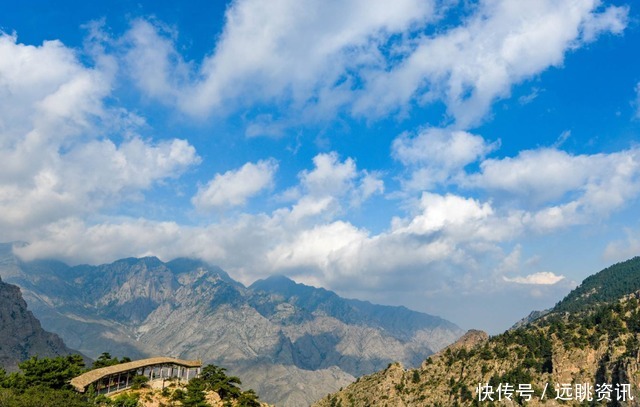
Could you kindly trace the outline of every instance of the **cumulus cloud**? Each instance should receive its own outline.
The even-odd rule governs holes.
[[[618,7],[612,6],[599,13],[593,13],[587,16],[582,27],[582,40],[587,42],[592,41],[599,35],[604,32],[608,32],[620,35],[624,30],[628,22],[629,6],[624,6]],[[598,0],[595,4],[599,5],[601,4]]]
[[[495,99],[508,96],[512,85],[538,74],[551,66],[560,66],[567,51],[579,47],[604,32],[621,33],[627,23],[628,8],[611,6],[603,11],[599,10],[600,1],[586,0],[571,2],[557,2],[552,0],[519,2],[503,1],[481,1],[475,12],[459,26],[440,34],[420,37],[414,49],[399,64],[389,71],[374,72],[368,77],[367,90],[354,106],[356,112],[372,112],[382,113],[403,106],[415,99],[426,103],[435,100],[444,100],[450,115],[456,120],[458,126],[465,127],[475,124],[485,116]]]
[[[360,184],[354,192],[352,196],[352,205],[357,206],[371,197],[376,194],[380,194],[384,193],[384,182],[380,173],[376,172],[371,173],[364,170],[360,183]]]
[[[182,87],[187,85],[191,68],[189,64],[185,62],[174,46],[173,40],[177,34],[169,28],[156,21],[155,25],[143,19],[137,19],[132,22],[130,29],[121,40],[128,45],[123,58],[125,67],[137,86],[151,97],[158,98],[172,104],[176,103],[181,99],[180,91]]]
[[[520,284],[537,285],[552,285],[557,283],[564,279],[565,277],[561,275],[557,275],[551,272],[540,272],[532,274],[522,277],[516,277],[510,278],[505,276],[503,279],[508,282]]]
[[[403,164],[413,170],[410,179],[405,182],[405,188],[412,190],[425,190],[454,179],[462,174],[465,166],[477,162],[499,146],[499,142],[489,143],[482,137],[463,131],[435,128],[427,128],[420,132],[415,137],[406,133],[401,135],[392,142],[392,155]]]
[[[621,208],[640,192],[640,152],[634,148],[606,154],[580,155],[573,155],[555,148],[543,148],[535,150],[524,150],[515,157],[507,157],[500,159],[488,159],[481,162],[479,173],[469,175],[465,182],[467,186],[471,186],[495,192],[501,192],[527,203],[531,212],[529,220],[535,228],[551,230],[560,227],[588,222],[593,216],[604,217]]]
[[[395,2],[391,9],[385,1],[352,0],[345,2],[335,2],[279,0],[266,7],[258,0],[236,0],[228,7],[224,28],[211,54],[198,63],[185,61],[175,47],[176,33],[156,22],[136,20],[122,41],[128,46],[125,59],[135,83],[149,95],[192,115],[201,116],[274,102],[296,113],[300,121],[324,119],[345,110],[357,116],[378,117],[389,112],[404,111],[413,103],[424,104],[442,100],[459,128],[466,128],[484,118],[494,100],[508,96],[512,85],[532,77],[552,66],[560,66],[567,51],[577,48],[605,33],[621,34],[628,22],[628,8],[612,6],[603,9],[597,0],[516,2],[505,0],[482,1],[458,26],[429,35],[424,34],[425,29],[445,17],[451,2],[404,0]],[[282,134],[282,129],[259,122],[250,124],[247,135]]]
[[[218,208],[230,207],[244,205],[247,200],[273,184],[273,178],[278,166],[277,162],[272,159],[267,160],[262,160],[255,163],[247,163],[237,170],[232,170],[228,171],[223,174],[218,174],[204,186],[199,187],[197,193],[192,199],[193,204],[199,211],[207,211]]]
[[[0,84],[0,119],[2,134],[2,147],[18,150],[23,144],[25,149],[31,147],[36,143],[59,142],[64,139],[79,135],[90,126],[93,120],[106,114],[101,101],[109,92],[111,78],[107,73],[94,69],[86,68],[78,61],[74,51],[67,48],[59,41],[46,41],[40,46],[31,46],[18,43],[17,36],[1,33],[0,38],[0,70],[2,77]]]
[[[98,209],[128,200],[141,198],[138,194],[165,179],[178,176],[187,168],[200,161],[194,149],[187,141],[174,139],[156,142],[144,139],[134,133],[141,119],[123,110],[106,106],[104,101],[110,94],[113,77],[113,66],[106,57],[91,68],[81,62],[77,51],[71,50],[58,41],[47,41],[38,47],[18,43],[16,36],[0,34],[0,158],[4,168],[0,176],[0,224],[3,228],[5,237],[10,239],[28,230],[75,215],[93,213]],[[116,143],[109,138],[115,130],[122,141]]]
[[[454,187],[465,193],[473,195],[478,193],[491,197],[494,210],[502,217],[522,229],[545,233],[569,226],[589,223],[596,219],[603,219],[625,206],[640,193],[640,150],[635,147],[615,152],[595,154],[572,154],[560,149],[561,142],[567,138],[569,133],[564,132],[554,146],[521,151],[514,157],[485,157],[489,154],[496,155],[499,141],[490,143],[480,136],[457,130],[429,128],[414,136],[403,134],[396,138],[392,145],[392,155],[405,166],[408,176],[402,179],[402,197],[410,196],[417,191],[432,191],[442,188]]]
[[[359,286],[379,287],[401,278],[428,278],[435,284],[442,284],[447,277],[440,274],[441,269],[456,265],[461,268],[458,273],[452,273],[453,278],[462,279],[478,266],[477,256],[492,255],[499,251],[497,243],[515,232],[518,226],[496,215],[488,203],[449,194],[443,195],[424,193],[414,209],[415,214],[404,218],[395,218],[387,231],[376,234],[342,221],[334,221],[296,231],[267,252],[268,263],[273,269],[303,275],[306,281],[337,286],[349,285],[352,280],[366,275],[366,281],[358,282]],[[459,283],[468,286],[472,283],[468,281]]]
[[[312,171],[305,170],[299,175],[301,187],[305,189],[308,194],[314,196],[341,196],[351,189],[352,182],[357,176],[356,166],[353,159],[347,158],[344,162],[340,162],[337,154],[333,152],[326,154],[318,154],[313,158],[314,168]]]
[[[340,212],[351,207],[356,207],[374,195],[384,192],[384,183],[379,173],[357,169],[355,161],[350,157],[341,162],[336,152],[317,154],[313,159],[314,168],[310,170],[303,170],[298,175],[300,184],[284,192],[284,196],[297,199],[291,210],[284,208],[279,213],[286,213],[290,220],[299,221],[307,217],[315,217],[322,215],[327,219],[331,219]]]
[[[343,103],[341,93],[349,93],[355,79],[348,71],[371,66],[384,66],[385,62],[380,49],[391,35],[424,25],[435,18],[435,1],[402,0],[394,3],[393,9],[384,1],[351,0],[347,2],[332,2],[279,0],[266,6],[257,0],[236,0],[227,9],[224,29],[212,53],[196,66],[185,62],[175,48],[174,33],[158,24],[142,20],[135,21],[123,41],[128,45],[127,60],[131,73],[142,90],[191,114],[200,115],[248,104],[287,100],[294,106],[303,106],[313,99],[321,99],[319,105],[330,106]]]
[[[225,268],[248,283],[275,272],[304,276],[305,281],[338,286],[361,278],[365,270],[367,277],[366,285],[373,288],[397,278],[397,272],[407,272],[417,277],[429,276],[434,282],[443,282],[436,270],[446,264],[455,264],[466,267],[473,266],[475,254],[495,251],[495,236],[491,230],[498,223],[489,204],[451,195],[426,194],[418,205],[419,215],[395,220],[387,231],[375,234],[342,220],[333,220],[308,223],[295,221],[297,201],[291,210],[279,209],[270,214],[243,215],[214,224],[199,226],[184,226],[171,221],[156,221],[126,218],[109,220],[96,224],[90,224],[76,217],[71,217],[51,223],[31,234],[32,244],[17,251],[26,259],[51,256],[72,262],[107,262],[125,255],[137,256],[156,255],[166,260],[180,256],[199,257]],[[487,247],[480,247],[477,242],[487,242]]]
[[[561,150],[550,148],[527,150],[521,152],[515,157],[507,157],[499,159],[487,159],[480,164],[480,173],[472,176],[469,182],[476,186],[486,189],[511,193],[522,197],[530,202],[542,203],[560,199],[568,192],[581,188],[587,181],[593,172],[595,163],[598,168],[601,176],[607,175],[602,166],[609,163],[599,162],[606,157],[573,156]]]

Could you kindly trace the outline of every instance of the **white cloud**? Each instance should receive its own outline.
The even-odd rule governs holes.
[[[486,234],[482,230],[487,219],[494,214],[490,204],[486,203],[481,203],[476,200],[449,194],[445,196],[432,193],[423,193],[418,206],[421,213],[414,217],[406,224],[397,223],[393,233],[421,235],[426,235],[438,232],[445,232],[449,235],[456,235],[460,238],[472,238],[477,233]]]
[[[582,40],[587,42],[592,41],[599,35],[602,33],[610,32],[614,34],[622,34],[628,22],[629,6],[622,6],[618,7],[612,6],[600,13],[593,13],[587,16],[582,28]],[[594,3],[597,5],[601,4],[599,0]]]
[[[521,151],[516,157],[508,157],[500,159],[487,159],[480,164],[480,172],[469,176],[465,181],[466,186],[477,187],[496,192],[503,192],[529,203],[545,212],[551,217],[573,213],[606,215],[612,211],[623,206],[627,200],[639,193],[640,152],[635,148],[607,154],[575,155],[553,148],[540,148],[542,149]]]
[[[124,35],[123,42],[129,45],[124,57],[124,63],[135,84],[149,96],[162,99],[171,104],[179,102],[182,87],[188,85],[191,66],[185,62],[174,47],[175,32],[157,22],[155,25],[146,20],[138,19],[132,22],[130,30]]]
[[[548,202],[562,198],[567,192],[581,188],[588,180],[593,170],[594,160],[586,156],[573,156],[561,150],[547,148],[543,149],[521,151],[515,158],[507,157],[500,159],[487,159],[480,164],[480,173],[470,176],[469,184],[489,190],[507,192],[521,196],[529,202],[540,203]],[[599,157],[595,157],[596,162]]]
[[[604,259],[609,262],[619,262],[640,255],[640,235],[634,230],[628,228],[625,230],[627,238],[613,241],[607,244],[603,254]]]
[[[297,199],[290,212],[290,219],[298,221],[304,218],[322,215],[327,219],[331,219],[340,212],[351,207],[356,207],[374,195],[384,193],[384,183],[379,174],[375,172],[371,173],[364,170],[359,171],[354,160],[348,157],[342,162],[335,152],[317,154],[313,159],[314,168],[310,170],[303,170],[298,174],[299,185],[286,191],[283,195]],[[289,213],[289,209],[283,209],[281,213]]]
[[[343,103],[341,93],[349,93],[356,75],[346,71],[386,64],[380,49],[392,34],[404,32],[432,21],[435,15],[434,1],[400,0],[391,7],[383,0],[334,2],[279,0],[270,2],[268,6],[258,0],[236,0],[227,8],[224,29],[212,53],[197,66],[185,62],[175,48],[175,33],[165,27],[142,20],[135,21],[124,40],[129,49],[126,58],[132,75],[142,90],[170,104],[177,104],[182,110],[195,115],[205,115],[213,111],[224,111],[242,105],[275,101],[287,101],[300,108],[315,98],[328,109]]]
[[[77,136],[90,125],[92,120],[105,115],[101,100],[108,94],[110,86],[110,76],[104,72],[86,68],[79,63],[74,52],[58,41],[45,41],[40,47],[17,44],[17,37],[0,33],[0,71],[2,79],[0,83],[0,130],[3,136],[1,141],[3,147],[18,150],[22,144],[27,149],[49,142],[59,142],[64,139]]]
[[[169,140],[157,142],[144,140],[134,133],[141,119],[121,109],[107,107],[103,102],[110,94],[115,68],[108,57],[101,58],[94,67],[87,67],[81,62],[77,53],[57,41],[44,42],[41,46],[30,46],[18,43],[15,36],[0,34],[0,159],[3,163],[3,170],[0,176],[0,223],[6,240],[27,231],[67,217],[82,214],[94,214],[98,209],[128,200],[141,198],[139,194],[164,179],[178,176],[187,168],[199,161],[194,148],[183,140]],[[116,144],[109,137],[113,131],[124,140]]]
[[[537,273],[531,274],[524,277],[516,277],[510,278],[503,275],[503,279],[508,282],[520,284],[537,285],[553,285],[566,278],[561,275],[557,275],[551,272],[539,272]]]
[[[539,88],[534,87],[529,94],[525,95],[522,96],[518,98],[518,103],[523,106],[528,104],[534,101],[540,94],[543,90],[537,89]]]
[[[258,0],[241,0],[233,3],[227,11],[225,28],[216,47],[214,55],[203,62],[202,75],[205,79],[197,86],[192,97],[185,101],[184,107],[189,110],[200,111],[215,107],[227,100],[236,100],[239,95],[260,100],[277,100],[285,96],[291,97],[295,105],[303,104],[316,95],[323,96],[319,89],[333,86],[345,73],[345,68],[375,65],[382,63],[378,48],[390,33],[402,32],[414,25],[430,19],[434,12],[434,1],[400,0],[391,9],[385,1],[370,1],[356,0],[345,2],[330,2],[281,0],[270,2],[268,6]]]
[[[414,50],[399,64],[391,70],[371,73],[367,79],[366,91],[354,107],[355,112],[380,114],[405,106],[414,99],[425,102],[443,100],[458,126],[465,128],[476,123],[484,117],[495,99],[509,96],[511,85],[532,77],[552,66],[560,66],[563,62],[565,52],[578,47],[605,32],[619,33],[626,27],[628,8],[611,6],[602,12],[598,12],[599,1],[585,0],[569,2],[559,2],[552,0],[515,2],[508,0],[481,1],[476,11],[461,25],[441,34],[419,37]]]
[[[569,130],[564,130],[560,135],[553,145],[554,148],[560,148],[571,136],[571,131]]]
[[[358,284],[379,288],[400,274],[432,279],[434,283],[441,283],[444,277],[438,275],[437,271],[446,265],[457,264],[460,268],[457,278],[461,278],[477,266],[475,256],[499,251],[496,244],[516,232],[518,225],[513,225],[510,220],[497,217],[489,204],[453,195],[424,194],[415,209],[416,214],[403,219],[398,218],[394,220],[387,231],[374,235],[366,230],[342,221],[336,221],[292,231],[286,238],[268,251],[269,266],[275,270],[303,274],[306,281],[323,282],[330,285],[349,285],[352,279],[365,276],[365,281]]]
[[[271,159],[269,160],[262,160],[255,163],[247,163],[237,170],[232,170],[228,171],[223,174],[218,174],[204,186],[199,187],[197,193],[192,199],[193,204],[199,211],[207,211],[218,208],[244,205],[248,199],[256,195],[264,189],[273,186],[273,178],[278,166],[275,160]]]
[[[462,174],[465,166],[476,162],[499,146],[499,142],[487,143],[482,137],[462,131],[434,128],[428,128],[420,132],[417,136],[413,137],[405,133],[401,135],[392,142],[392,155],[405,165],[413,169],[410,179],[405,182],[405,188],[412,190],[422,190],[429,189],[439,184],[445,183]]]
[[[560,66],[567,51],[577,48],[605,33],[621,34],[627,23],[628,8],[612,6],[602,9],[596,0],[561,2],[551,0],[519,2],[491,0],[482,1],[459,26],[427,36],[422,31],[445,16],[450,2],[406,0],[396,1],[391,9],[383,0],[335,2],[279,0],[269,3],[268,7],[258,0],[235,0],[228,9],[224,28],[212,53],[198,64],[185,61],[175,47],[176,33],[159,24],[136,20],[123,39],[128,48],[125,59],[135,83],[149,95],[192,115],[203,116],[273,102],[286,107],[291,123],[326,119],[345,109],[357,116],[377,117],[392,111],[404,111],[414,102],[421,104],[442,100],[459,128],[465,128],[483,118],[495,99],[509,96],[512,85],[532,77],[552,66]],[[247,135],[280,135],[284,129],[259,120],[247,129]]]
[[[329,224],[316,226],[308,230],[303,230],[290,241],[279,245],[267,253],[268,265],[274,270],[289,270],[298,268],[311,269],[319,269],[328,274],[330,279],[335,268],[333,263],[349,261],[350,251],[362,244],[367,238],[367,233],[345,222],[337,221]],[[350,274],[354,270],[348,269],[341,272]]]
[[[352,158],[347,158],[344,162],[340,162],[337,154],[334,152],[326,154],[319,154],[314,157],[313,161],[315,168],[310,171],[305,170],[299,176],[301,185],[311,196],[341,196],[351,189],[353,181],[357,176],[356,165]]]
[[[354,193],[352,197],[352,205],[357,206],[371,197],[376,194],[380,194],[384,193],[384,182],[381,178],[381,174],[376,172],[370,173],[365,170],[361,179],[360,185]]]

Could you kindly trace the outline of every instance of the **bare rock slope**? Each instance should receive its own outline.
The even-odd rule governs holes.
[[[52,357],[70,354],[74,352],[67,348],[60,337],[43,329],[40,323],[27,308],[27,304],[22,297],[20,290],[17,286],[5,283],[0,280],[0,366],[8,371],[16,371],[20,362],[28,359],[33,356],[44,357]]]
[[[284,277],[273,277],[246,287],[230,278],[223,270],[197,260],[178,259],[165,263],[154,257],[124,259],[101,266],[70,266],[55,261],[11,262],[11,252],[5,251],[4,260],[10,280],[21,286],[30,305],[45,327],[60,334],[69,345],[94,358],[103,352],[134,357],[162,354],[185,358],[198,358],[227,367],[231,373],[239,376],[266,401],[281,406],[307,405],[317,399],[350,383],[358,376],[371,373],[397,360],[409,366],[417,366],[428,356],[457,339],[463,332],[455,325],[440,318],[398,307],[380,306],[361,301],[343,299],[333,292],[296,283]],[[0,276],[5,270],[0,265]]]

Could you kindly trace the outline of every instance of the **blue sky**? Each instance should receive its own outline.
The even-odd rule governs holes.
[[[228,2],[57,2],[55,8],[38,1],[2,5],[0,15],[0,223],[0,240],[31,242],[16,253],[25,258],[54,257],[74,264],[108,262],[125,256],[199,257],[220,266],[246,284],[273,274],[285,274],[300,282],[329,288],[345,296],[404,306],[446,317],[464,327],[499,332],[532,310],[550,307],[585,277],[613,263],[635,256],[640,250],[638,213],[640,189],[640,120],[639,15],[632,2],[487,0],[476,2],[441,0],[362,1],[239,0]]]

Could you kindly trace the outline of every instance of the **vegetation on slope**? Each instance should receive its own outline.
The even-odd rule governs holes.
[[[575,289],[556,305],[553,311],[560,312],[576,312],[595,308],[598,304],[614,302],[623,296],[640,290],[640,257],[635,257],[629,260],[615,264],[585,279],[580,286]]]
[[[478,401],[478,384],[489,385],[494,389],[507,382],[517,388],[519,384],[531,385],[531,401],[517,394],[507,401],[494,401],[496,405],[598,405],[621,406],[628,405],[611,394],[612,400],[602,401],[572,398],[565,401],[556,400],[564,387],[587,383],[594,388],[597,384],[608,383],[614,388],[630,383],[632,394],[638,399],[640,386],[640,290],[640,259],[635,259],[615,265],[589,278],[562,301],[550,313],[528,325],[473,344],[453,345],[426,360],[419,369],[405,370],[398,364],[392,364],[386,370],[362,378],[346,388],[317,402],[317,407],[378,406],[488,406],[495,404],[488,400]]]
[[[149,404],[164,406],[205,407],[229,406],[234,407],[259,407],[263,405],[253,390],[242,391],[240,378],[226,375],[226,369],[213,365],[208,365],[203,368],[200,377],[192,379],[185,387],[174,381],[167,381],[168,385],[156,391],[150,389],[147,383],[148,378],[141,376],[135,376],[133,389],[110,397],[96,394],[92,387],[86,394],[79,394],[72,389],[69,382],[72,378],[93,369],[128,362],[129,358],[118,359],[105,352],[93,364],[92,369],[86,369],[82,357],[78,355],[50,358],[42,358],[34,357],[19,364],[20,372],[8,374],[0,367],[0,407],[87,407],[91,406],[108,407],[143,407]]]

